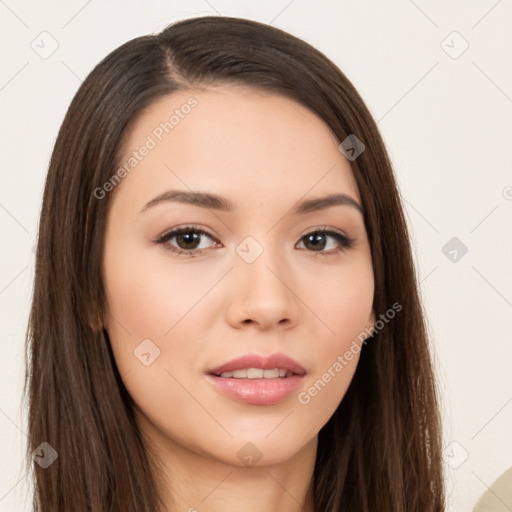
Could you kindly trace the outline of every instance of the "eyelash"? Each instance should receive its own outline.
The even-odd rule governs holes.
[[[188,257],[193,257],[198,255],[207,249],[183,250],[175,247],[167,243],[171,239],[183,233],[188,233],[192,232],[204,235],[213,241],[217,241],[214,237],[207,232],[193,225],[192,225],[168,231],[162,234],[155,242],[162,245],[164,249],[175,253],[179,256],[184,255]],[[351,248],[352,248],[355,243],[355,239],[348,237],[330,229],[327,227],[321,227],[310,231],[303,235],[300,240],[301,240],[312,234],[326,234],[336,239],[341,247],[336,253],[321,251],[311,251],[315,256],[318,254],[325,256],[334,256]]]

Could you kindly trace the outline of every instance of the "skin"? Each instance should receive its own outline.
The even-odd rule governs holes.
[[[362,214],[352,206],[340,205],[299,216],[289,213],[296,202],[338,192],[345,193],[361,204],[361,199],[348,161],[338,148],[339,142],[320,117],[288,98],[237,86],[224,86],[200,91],[182,91],[158,100],[134,122],[122,147],[122,162],[141,146],[158,125],[192,96],[199,102],[114,189],[106,227],[103,276],[107,293],[108,314],[104,321],[123,382],[136,404],[136,419],[150,453],[161,463],[161,493],[169,511],[212,512],[279,510],[284,512],[313,511],[312,504],[304,499],[313,474],[318,433],[332,415],[345,394],[356,369],[360,353],[356,354],[307,405],[298,402],[297,393],[307,391],[350,347],[360,333],[374,325],[373,299],[374,281],[370,250]],[[223,395],[205,378],[208,370],[239,356],[252,352],[264,355],[281,351],[299,362],[307,371],[302,388],[283,401],[273,406],[252,406]],[[230,213],[187,204],[163,202],[141,211],[147,202],[170,189],[216,193],[228,197],[237,207]],[[211,235],[200,238],[201,254],[193,257],[173,253],[153,241],[168,230],[192,223]],[[352,248],[344,250],[336,239],[326,235],[316,249],[304,238],[308,229],[327,227],[356,239]],[[250,264],[234,250],[247,236],[252,236],[264,251]],[[149,339],[160,349],[160,356],[146,367],[133,353],[144,339]],[[255,456],[261,454],[258,462],[250,466],[236,454],[250,442]],[[175,236],[166,245],[183,249],[196,246]]]

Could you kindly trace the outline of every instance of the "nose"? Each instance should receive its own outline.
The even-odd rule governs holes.
[[[235,256],[235,267],[232,273],[232,277],[235,282],[227,311],[228,322],[235,328],[246,328],[253,325],[262,330],[266,330],[278,327],[282,329],[288,329],[297,323],[299,311],[299,301],[295,291],[293,273],[283,260],[283,256],[266,249],[251,263],[238,255]]]

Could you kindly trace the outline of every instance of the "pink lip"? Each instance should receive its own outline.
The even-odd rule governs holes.
[[[222,393],[235,399],[251,405],[273,405],[285,399],[302,385],[306,371],[301,365],[284,354],[277,353],[266,357],[255,354],[246,355],[230,361],[211,370],[207,377],[214,386]],[[248,368],[273,369],[285,369],[295,374],[287,378],[258,379],[248,379],[226,378],[220,377],[221,373]]]
[[[246,379],[224,378],[214,375],[207,375],[207,377],[214,386],[222,393],[235,399],[250,405],[273,405],[285,399],[302,385],[304,379],[304,375],[295,375],[286,378],[260,379]]]
[[[252,368],[271,369],[279,368],[288,370],[298,375],[302,375],[306,374],[306,370],[297,362],[284,354],[276,353],[265,357],[257,354],[249,354],[232,360],[209,371],[209,373],[218,376],[225,372],[242,369]]]

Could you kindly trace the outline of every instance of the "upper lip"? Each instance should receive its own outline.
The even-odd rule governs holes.
[[[280,369],[285,369],[299,375],[303,375],[307,372],[299,363],[284,354],[279,353],[275,353],[267,356],[263,356],[258,354],[248,354],[229,361],[208,371],[211,373],[218,376],[225,372],[250,368],[271,369],[279,368]]]

